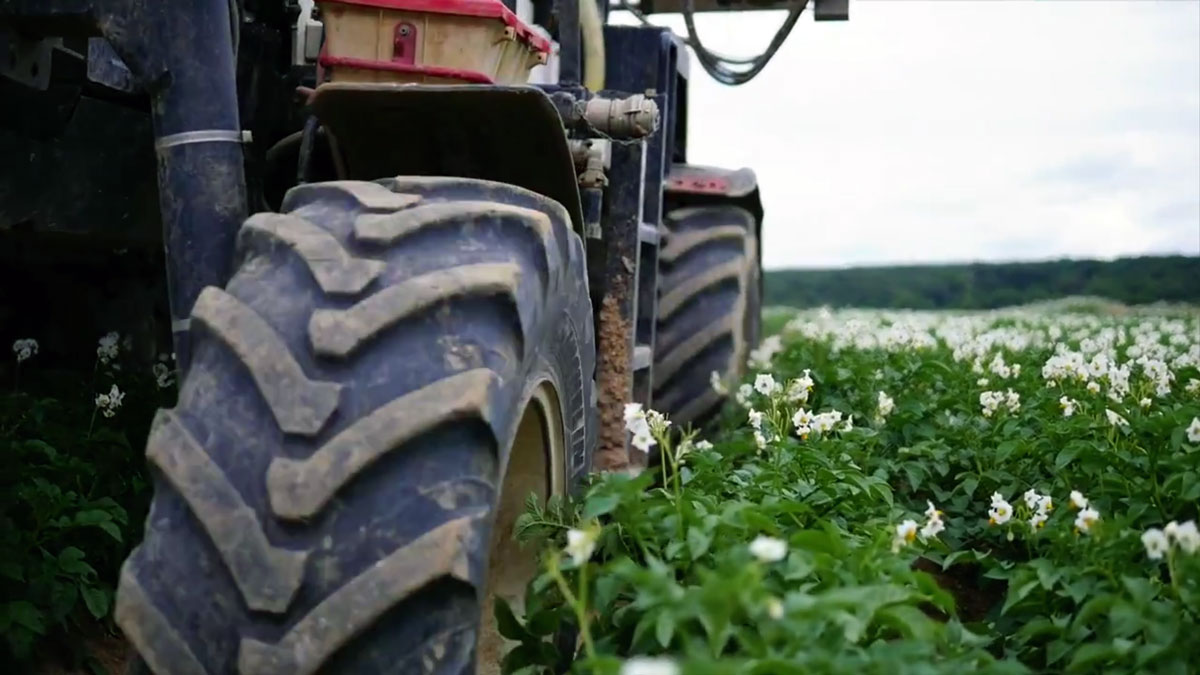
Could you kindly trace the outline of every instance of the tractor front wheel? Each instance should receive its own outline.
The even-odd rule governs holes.
[[[280,213],[258,213],[247,220],[239,236],[236,272],[224,289],[206,288],[192,310],[193,358],[175,408],[158,413],[146,448],[156,487],[143,541],[122,566],[115,618],[150,671],[157,673],[269,675],[491,672],[504,647],[491,619],[491,596],[501,594],[518,606],[534,563],[512,543],[512,527],[528,494],[564,493],[591,463],[594,340],[582,245],[560,204],[513,186],[465,179],[401,178],[386,181],[315,183],[291,189]]]

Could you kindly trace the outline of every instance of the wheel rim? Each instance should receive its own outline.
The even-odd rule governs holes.
[[[498,633],[494,613],[494,598],[501,595],[518,615],[523,612],[525,586],[537,573],[537,557],[534,547],[522,547],[513,539],[513,528],[518,517],[524,512],[526,497],[535,492],[544,505],[548,495],[562,495],[565,491],[565,440],[561,409],[556,391],[550,381],[541,381],[527,399],[514,434],[501,488],[488,553],[488,571],[481,610],[476,675],[499,675],[501,661],[510,643]]]

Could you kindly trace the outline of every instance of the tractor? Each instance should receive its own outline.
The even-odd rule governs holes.
[[[537,562],[513,541],[512,528],[528,497],[573,494],[592,471],[635,471],[655,460],[629,444],[622,409],[631,401],[666,412],[677,425],[704,424],[725,400],[714,380],[735,381],[759,335],[762,211],[754,172],[690,164],[687,149],[689,46],[705,71],[722,83],[740,85],[762,70],[807,7],[820,21],[847,19],[847,0],[644,0],[638,5],[545,0],[0,0],[0,238],[5,239],[6,295],[30,295],[48,321],[88,323],[86,300],[61,310],[11,271],[37,257],[40,273],[60,268],[50,250],[95,260],[114,274],[137,263],[162,281],[136,288],[146,336],[161,335],[174,351],[179,375],[178,403],[156,414],[145,447],[155,490],[142,541],[122,565],[113,615],[138,655],[135,671],[165,674],[496,673],[504,645],[492,616],[493,597],[518,602]],[[694,31],[695,12],[789,9],[781,29],[760,57],[736,60],[705,49]],[[611,26],[609,10],[683,14],[687,39],[655,25]]]

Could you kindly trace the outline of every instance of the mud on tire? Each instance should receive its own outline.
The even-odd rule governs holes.
[[[116,604],[117,621],[152,672],[177,674],[472,673],[495,503],[522,408],[536,386],[553,385],[563,420],[561,471],[565,483],[578,479],[591,463],[594,344],[582,246],[560,204],[512,186],[464,179],[402,178],[384,181],[309,184],[290,190],[280,212],[249,217],[239,236],[236,273],[224,289],[206,288],[192,311],[193,359],[175,408],[158,413],[146,448],[156,487],[143,541],[122,568]]]
[[[710,376],[715,371],[728,383],[742,375],[749,350],[758,343],[760,320],[760,268],[754,216],[745,209],[730,205],[680,207],[668,212],[664,220],[666,234],[661,259],[654,371],[654,407],[669,414],[679,424],[703,425],[717,411],[726,398],[711,387]]]

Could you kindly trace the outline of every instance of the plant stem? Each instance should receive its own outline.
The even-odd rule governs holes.
[[[586,608],[571,591],[558,566],[558,559],[556,555],[552,555],[548,562],[549,571],[561,593],[572,608],[579,624],[580,633],[584,644],[585,652],[590,659],[595,659],[595,650],[590,633],[586,613]],[[586,592],[586,571],[587,567],[586,562],[580,568],[581,594]]]

